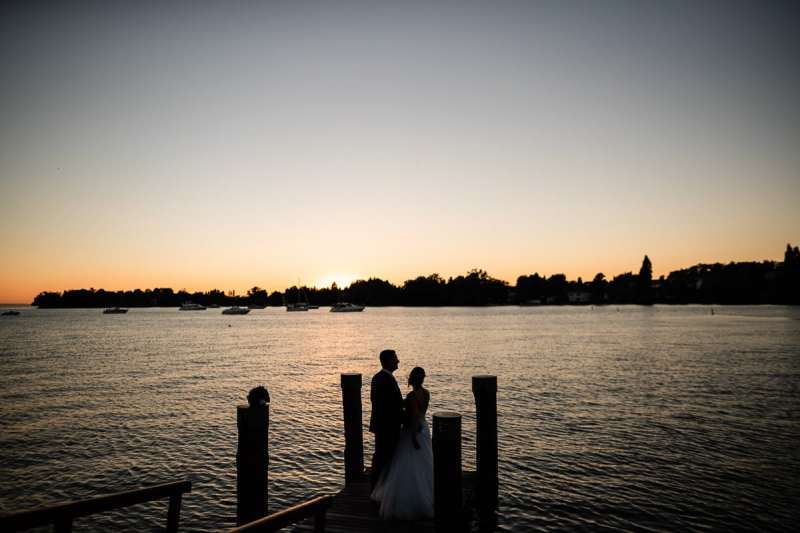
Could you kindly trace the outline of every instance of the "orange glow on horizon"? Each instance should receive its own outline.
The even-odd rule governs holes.
[[[319,289],[331,287],[333,283],[336,283],[337,287],[341,289],[348,287],[348,286],[359,278],[355,276],[347,274],[333,274],[324,276],[318,280],[314,286]]]
[[[335,282],[342,290],[358,279],[379,278],[400,286],[408,279],[437,273],[445,279],[466,274],[473,268],[483,268],[491,276],[514,285],[518,276],[538,273],[546,277],[563,272],[569,280],[591,281],[596,273],[603,272],[608,280],[625,272],[638,272],[644,253],[630,251],[614,257],[597,255],[592,257],[563,257],[560,261],[530,258],[518,263],[507,257],[495,257],[481,262],[476,256],[468,258],[457,253],[446,261],[411,263],[400,265],[365,264],[351,270],[362,274],[348,274],[346,266],[332,274],[305,262],[301,268],[292,263],[264,271],[255,266],[236,273],[207,263],[190,269],[177,261],[161,265],[138,263],[132,256],[128,263],[108,264],[102,260],[73,264],[66,260],[54,269],[52,259],[43,256],[35,260],[14,255],[0,266],[0,304],[28,305],[39,292],[62,292],[66,290],[86,288],[103,289],[109,291],[162,288],[171,288],[176,291],[201,292],[217,289],[227,292],[234,289],[237,295],[246,294],[251,287],[258,286],[270,292],[281,291],[295,285],[314,286],[319,289],[329,287]],[[701,263],[740,261],[782,260],[783,245],[777,239],[759,247],[761,253],[746,254],[732,249],[720,250],[711,257],[696,253],[676,255],[667,258],[657,250],[646,252],[653,263],[654,278]],[[298,282],[297,274],[304,268],[309,269],[303,272]]]

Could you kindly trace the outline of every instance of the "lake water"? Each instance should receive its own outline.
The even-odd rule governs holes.
[[[219,310],[180,312],[176,309],[133,309],[126,315],[102,315],[100,310],[23,310],[20,317],[0,317],[0,513],[189,477],[194,491],[185,496],[181,518],[184,531],[217,531],[235,525],[236,408],[251,387],[264,383],[272,396],[270,436],[270,509],[276,510],[319,493],[337,491],[343,483],[343,437],[339,375],[343,372],[362,372],[365,384],[378,368],[377,353],[388,346],[398,350],[400,383],[414,365],[426,367],[433,411],[451,410],[463,413],[464,468],[474,469],[474,402],[469,385],[474,374],[497,374],[500,471],[499,531],[562,530],[793,530],[800,521],[800,309],[783,307],[714,307],[641,307],[370,308],[362,313],[287,313],[282,309],[255,310],[245,316],[222,316]],[[165,500],[75,522],[82,531],[149,531],[164,527]],[[369,417],[368,387],[363,388],[364,423]],[[372,451],[372,437],[365,432],[366,462]]]

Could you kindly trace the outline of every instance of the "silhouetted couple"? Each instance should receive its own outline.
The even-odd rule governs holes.
[[[375,436],[375,452],[373,456],[371,480],[373,490],[371,496],[373,500],[380,503],[380,516],[386,519],[411,520],[433,518],[433,458],[431,438],[427,422],[425,418],[430,399],[429,392],[422,386],[426,372],[420,367],[413,368],[408,377],[408,383],[412,388],[404,400],[393,373],[398,367],[399,361],[395,350],[385,350],[380,353],[381,370],[373,376],[371,384],[371,400],[372,410],[369,429]]]

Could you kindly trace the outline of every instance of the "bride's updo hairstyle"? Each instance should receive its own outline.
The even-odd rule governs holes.
[[[411,371],[408,378],[408,384],[412,386],[422,386],[425,376],[425,370],[421,367],[414,367]]]

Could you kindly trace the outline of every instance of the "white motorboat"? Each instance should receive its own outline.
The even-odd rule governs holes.
[[[308,304],[301,302],[296,303],[290,303],[286,304],[286,312],[308,311],[310,307]]]
[[[229,315],[245,315],[249,313],[250,309],[245,307],[233,306],[233,307],[222,310],[222,314]]]
[[[117,306],[113,307],[104,309],[103,314],[123,314],[128,312],[128,308],[121,308]]]
[[[342,302],[331,305],[330,312],[360,312],[364,310],[366,306],[350,303],[345,302]]]
[[[197,304],[190,302],[186,302],[178,308],[180,309],[178,310],[185,311],[193,311],[206,310],[206,307],[199,304]]]

